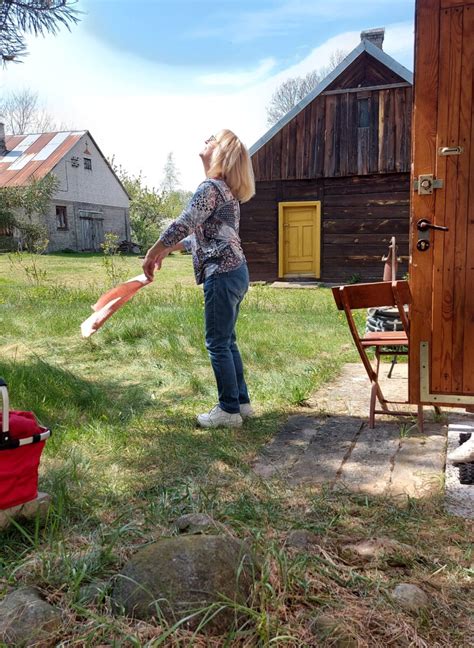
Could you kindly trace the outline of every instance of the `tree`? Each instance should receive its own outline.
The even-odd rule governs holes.
[[[162,198],[159,192],[153,188],[149,189],[145,184],[141,173],[137,176],[133,176],[120,165],[116,164],[113,157],[110,161],[112,167],[122,183],[130,198],[130,220],[133,236],[142,249],[145,250],[156,241],[159,235],[163,218],[161,211]]]
[[[43,35],[49,33],[56,35],[62,25],[68,29],[79,21],[79,12],[72,6],[77,4],[77,0],[0,0],[0,58],[4,64],[13,61],[20,61],[26,54],[26,34]]]
[[[167,155],[167,160],[163,169],[163,179],[160,186],[161,190],[161,204],[162,226],[164,227],[178,217],[192,196],[191,192],[185,191],[180,188],[180,173],[175,164],[173,153],[171,152]]]
[[[170,193],[174,191],[179,188],[180,184],[179,178],[180,174],[175,164],[173,152],[169,152],[167,158],[163,171],[164,176],[161,185],[161,189],[163,193]]]
[[[113,157],[110,164],[124,186],[130,198],[130,220],[134,238],[144,251],[154,243],[168,224],[178,216],[189,200],[192,194],[179,188],[179,172],[175,164],[172,153],[169,153],[163,172],[164,176],[159,189],[147,187],[141,173],[137,176],[132,175],[120,165],[116,164]]]
[[[270,126],[276,123],[301,101],[305,97],[347,56],[346,52],[338,49],[331,53],[328,66],[309,72],[305,77],[293,77],[286,80],[281,84],[273,94],[267,109],[267,121]]]
[[[51,199],[58,187],[58,180],[54,175],[50,174],[39,180],[33,180],[23,187],[6,187],[0,188],[0,232],[12,232],[16,230],[18,242],[21,248],[34,253],[43,253],[48,243],[46,227],[40,222],[38,217],[46,214],[50,207]]]
[[[0,121],[4,122],[7,134],[17,135],[28,133],[38,133],[59,130],[63,128],[63,123],[59,127],[53,117],[40,105],[38,93],[34,92],[28,88],[17,92],[12,92],[2,99],[0,99]]]

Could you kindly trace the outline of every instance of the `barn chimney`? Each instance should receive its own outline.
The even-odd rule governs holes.
[[[382,49],[383,49],[382,45],[384,40],[385,28],[377,28],[373,29],[366,30],[361,32],[361,41],[368,40],[374,45]]]
[[[6,148],[5,131],[4,124],[0,122],[0,155],[3,156],[7,152]]]

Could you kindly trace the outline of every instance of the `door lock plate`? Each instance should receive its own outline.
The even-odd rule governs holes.
[[[415,191],[417,191],[419,195],[429,195],[433,194],[434,189],[439,189],[443,188],[443,180],[434,178],[433,174],[423,174],[418,176],[418,179],[414,181],[414,187]]]
[[[422,252],[426,251],[429,249],[430,245],[430,241],[425,239],[422,239],[417,242],[417,249]]]

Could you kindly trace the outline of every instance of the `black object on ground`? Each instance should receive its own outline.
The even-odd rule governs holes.
[[[470,485],[474,484],[474,462],[458,464],[459,474],[459,480],[461,484],[466,485]],[[460,433],[459,438],[460,446],[471,438],[471,433]]]

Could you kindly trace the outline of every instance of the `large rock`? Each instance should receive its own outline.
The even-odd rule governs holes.
[[[417,613],[429,605],[429,599],[426,593],[422,589],[415,585],[407,583],[401,583],[395,587],[391,594],[393,600],[399,604],[403,608],[411,612]]]
[[[112,594],[112,599],[116,607],[124,610],[127,615],[145,620],[162,616],[171,624],[192,613],[227,599],[242,605],[247,605],[258,567],[248,548],[244,543],[229,537],[197,535],[184,536],[162,539],[138,551],[115,579]],[[231,604],[206,624],[206,630],[224,632],[231,626],[236,616]],[[184,628],[195,629],[206,615],[205,611],[184,622]]]
[[[37,645],[44,646],[55,645],[55,641],[48,641],[48,636],[59,628],[61,621],[61,612],[42,599],[38,591],[31,587],[24,587],[8,594],[0,603],[0,643],[16,647]]]

